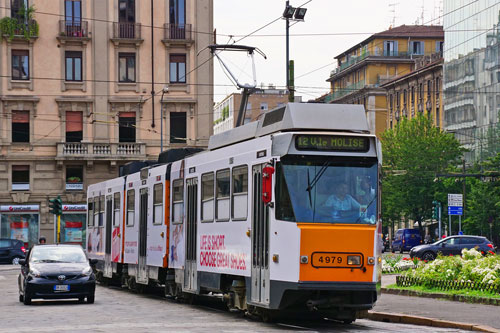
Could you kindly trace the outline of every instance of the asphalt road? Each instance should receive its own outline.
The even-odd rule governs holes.
[[[210,306],[179,304],[156,295],[142,295],[118,288],[97,286],[95,304],[80,304],[76,301],[33,301],[33,305],[27,307],[18,301],[17,276],[19,272],[19,267],[2,265],[0,269],[0,332],[31,332],[149,332],[153,331],[172,332],[275,332],[402,332],[460,332],[459,330],[386,323],[367,320],[358,320],[349,326],[329,321],[312,322],[290,321],[269,324],[247,318]]]

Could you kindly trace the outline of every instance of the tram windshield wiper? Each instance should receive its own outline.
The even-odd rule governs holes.
[[[377,195],[374,196],[374,197],[369,203],[366,207],[366,211],[368,211],[368,209],[375,200],[377,197]],[[358,223],[360,220],[362,216],[361,214],[355,222],[356,223]]]
[[[317,172],[315,176],[311,182],[309,180],[309,169],[308,172],[308,186],[305,190],[309,192],[309,197],[311,194],[311,192],[312,190],[318,182],[326,170],[327,168],[331,163],[330,161],[326,161],[321,167],[321,169]]]

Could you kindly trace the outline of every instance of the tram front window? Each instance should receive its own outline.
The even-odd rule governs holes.
[[[377,182],[377,160],[372,158],[352,158],[348,159],[340,157],[292,156],[286,156],[277,164],[276,183],[276,219],[296,222],[376,224],[377,211],[377,197],[378,193]]]

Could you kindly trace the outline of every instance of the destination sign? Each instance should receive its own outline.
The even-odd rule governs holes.
[[[296,149],[301,150],[331,151],[360,152],[367,152],[369,149],[369,138],[365,137],[349,136],[338,136],[316,135],[298,135],[296,138]]]

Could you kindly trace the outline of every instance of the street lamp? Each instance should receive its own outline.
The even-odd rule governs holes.
[[[291,77],[290,72],[289,47],[289,36],[290,20],[297,21],[295,22],[303,21],[307,10],[306,8],[300,7],[297,8],[290,5],[289,0],[287,0],[285,9],[282,16],[286,21],[286,86],[289,93],[289,102],[293,102],[294,98],[294,93],[291,82],[290,77]]]

